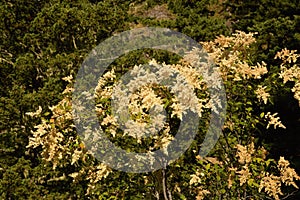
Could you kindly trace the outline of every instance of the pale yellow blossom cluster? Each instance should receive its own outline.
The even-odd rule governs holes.
[[[129,109],[130,113],[134,116],[136,121],[141,123],[145,123],[150,122],[150,116],[149,114],[144,112],[144,110],[149,112],[151,108],[157,106],[163,105],[163,102],[161,98],[155,93],[154,89],[150,86],[142,87],[141,87],[139,91],[131,95],[130,100]]]
[[[154,89],[161,89],[164,87],[160,87],[154,84],[148,84],[141,87],[129,96],[128,109],[130,115],[128,119],[125,119],[123,130],[123,136],[126,135],[130,136],[136,139],[138,143],[141,143],[143,138],[150,135],[155,135],[158,131],[163,130],[164,135],[165,139],[170,137],[169,133],[165,131],[169,129],[169,125],[166,121],[166,117],[162,114],[164,107],[163,109],[164,102],[162,98],[156,93]]]
[[[281,184],[280,177],[274,175],[269,173],[270,172],[266,172],[260,183],[259,190],[257,191],[261,192],[264,187],[264,190],[268,195],[272,197],[276,200],[280,200],[279,195],[283,195],[282,191],[281,190]]]
[[[190,62],[194,60],[199,60],[199,56],[195,50],[196,49],[194,49],[186,55],[183,59],[181,64],[178,64],[170,65],[171,68],[178,71],[185,79],[188,83],[190,85],[199,90],[208,96],[209,96],[209,93],[208,93],[206,81],[203,80],[201,68],[199,69],[194,69],[196,68],[191,66]],[[203,109],[206,108],[211,108],[211,104],[209,102],[210,98],[199,98],[197,104],[198,104],[197,108],[197,112],[200,117],[202,116]],[[175,95],[173,100],[173,104],[171,106],[173,109],[172,116],[178,116],[181,120],[182,118],[182,114],[183,110],[179,103],[178,97],[177,99]],[[217,79],[213,79],[215,80],[215,84],[213,85],[217,85]],[[211,74],[211,78],[212,76],[214,74]]]
[[[69,177],[72,177],[74,183],[84,179],[89,181],[87,190],[86,191],[86,195],[90,195],[96,192],[95,189],[96,184],[101,180],[104,179],[110,174],[111,170],[107,165],[101,163],[99,164],[93,165],[83,168],[82,167],[79,171],[68,174]]]
[[[300,107],[300,68],[298,63],[297,65],[297,60],[300,56],[300,54],[296,54],[297,50],[289,50],[285,48],[276,54],[275,59],[281,59],[282,61],[281,65],[280,66],[281,70],[280,74],[280,78],[282,78],[284,83],[288,82],[289,81],[295,82],[295,84],[293,88],[292,87],[292,92],[294,92],[294,98],[298,100]]]
[[[74,91],[74,88],[69,85],[67,85],[67,86],[62,93],[63,94],[67,95]],[[74,80],[72,75],[70,75],[61,79],[63,80],[71,84],[72,84]]]
[[[298,188],[294,180],[299,180],[300,178],[295,171],[295,170],[289,167],[289,162],[282,157],[281,157],[277,164],[277,169],[278,167],[281,176],[276,176],[274,172],[274,174],[268,173],[270,172],[261,171],[259,176],[261,180],[259,184],[258,190],[260,193],[263,189],[267,194],[275,199],[279,199],[279,196],[283,194],[281,190],[282,182],[287,186],[293,185],[296,188]],[[251,171],[256,169],[251,167],[250,162],[262,162],[265,157],[266,152],[264,148],[256,149],[254,147],[254,142],[247,146],[237,145],[239,161],[240,164],[243,164],[242,169],[238,171],[236,167],[231,170],[232,171],[239,175],[238,176],[239,181],[241,186],[247,182],[249,185],[249,180],[254,180],[255,178],[251,172]],[[231,173],[227,182],[232,185],[232,180],[233,178]]]
[[[255,40],[254,35],[259,34],[256,32],[253,33],[249,32],[251,33],[246,33],[242,31],[237,30],[236,33],[234,33],[232,34],[235,39],[235,43],[234,46],[235,48],[239,48],[241,46],[245,47],[249,47],[252,44],[256,42],[256,38]]]
[[[283,183],[286,187],[291,185],[298,189],[298,187],[295,182],[296,180],[300,180],[300,178],[293,168],[289,168],[290,163],[281,156],[277,164],[276,161],[271,159],[266,160],[266,151],[263,147],[255,148],[253,140],[251,143],[245,146],[240,144],[236,144],[238,162],[234,162],[233,160],[229,159],[224,162],[220,162],[217,158],[212,157],[202,158],[198,155],[197,158],[200,162],[203,168],[199,168],[195,173],[190,176],[190,185],[193,186],[200,191],[207,191],[216,195],[216,191],[210,191],[207,185],[207,180],[210,180],[211,176],[219,174],[219,169],[223,168],[227,174],[228,179],[227,182],[227,189],[233,189],[238,187],[245,188],[245,185],[256,190],[260,193],[264,192],[270,197],[279,200],[281,194],[283,195],[282,189]],[[278,170],[273,170],[271,173],[266,170],[271,163],[276,168],[276,164]],[[209,193],[202,194],[202,197],[209,195]],[[210,163],[218,167],[213,168]],[[265,166],[263,169],[260,167]]]
[[[154,112],[163,108],[160,106],[163,102],[153,89],[153,84],[142,85],[143,81],[148,78],[140,75],[135,81],[131,80],[129,84],[125,89],[116,84],[114,86],[109,84],[114,81],[115,77],[114,72],[109,71],[99,80],[96,91],[98,102],[99,102],[96,107],[98,114],[102,119],[101,125],[106,126],[106,130],[112,134],[115,138],[118,127],[119,129],[118,118],[122,122],[124,122],[125,127],[122,127],[124,132],[123,136],[127,135],[137,139],[137,143],[141,143],[142,139],[147,131],[153,132],[163,127],[165,119],[163,115],[157,115],[150,117],[151,111],[154,107]],[[115,97],[117,98],[118,106],[115,111],[118,113],[118,117],[108,113],[110,113],[111,108],[107,107],[107,102],[103,99],[107,98],[110,99]],[[138,66],[135,66],[131,73],[134,74],[141,74]],[[130,116],[122,115],[128,111]],[[129,93],[128,87],[131,92],[129,96],[126,95]],[[149,126],[152,122],[153,126]]]
[[[236,145],[237,151],[237,155],[239,163],[243,164],[251,162],[252,158],[252,155],[255,151],[254,147],[254,143],[252,142],[250,145],[246,146],[245,146],[238,144]]]
[[[61,79],[69,83],[72,83],[73,79],[73,76],[71,75],[68,76]]]
[[[252,174],[249,170],[248,166],[246,165],[244,165],[242,169],[239,171],[237,171],[237,174],[239,174],[240,187],[241,186],[247,182],[251,176]]]
[[[44,144],[43,137],[50,131],[51,127],[44,119],[41,124],[39,124],[34,127],[37,130],[33,131],[32,132],[33,136],[29,138],[29,144],[27,146],[28,149],[30,147],[35,148],[39,146]]]
[[[173,100],[173,102],[171,106],[169,106],[173,109],[172,112],[171,117],[175,117],[176,116],[180,119],[182,119],[183,110],[177,98],[175,97]]]
[[[278,58],[282,60],[284,64],[287,63],[296,63],[298,57],[299,59],[300,55],[295,53],[298,51],[296,50],[289,50],[286,48],[283,49],[279,52],[276,53],[275,58],[276,59]]]
[[[72,155],[71,164],[72,165],[75,163],[82,157],[83,153],[81,149],[77,150],[79,149],[75,149]]]
[[[206,196],[210,194],[211,194],[211,192],[205,189],[203,189],[200,187],[197,188],[197,193],[196,200],[203,200],[205,197]]]
[[[207,180],[214,180],[212,176],[218,176],[220,172],[220,168],[224,169],[227,174],[228,182],[227,188],[234,190],[243,190],[247,187],[251,188],[257,192],[264,193],[262,196],[266,195],[277,200],[283,195],[282,188],[285,186],[293,186],[297,189],[296,180],[300,179],[294,169],[289,166],[289,162],[285,160],[282,156],[278,162],[272,159],[266,159],[267,155],[267,151],[263,147],[259,148],[255,148],[253,141],[247,145],[238,144],[234,145],[237,150],[233,158],[229,156],[222,160],[222,164],[218,162],[212,162],[216,167],[200,162],[199,163],[203,170],[198,169],[190,178],[190,184],[201,190],[207,190],[215,195],[217,193],[209,189],[207,185]],[[255,42],[254,33],[246,33],[239,31],[230,37],[220,36],[213,41],[201,43],[208,53],[213,59],[222,75],[223,80],[228,81],[228,80],[237,81],[251,79],[261,79],[268,71],[266,63],[262,61],[261,63],[253,64],[249,58],[249,47]],[[296,59],[300,57],[296,52],[285,49],[277,53],[276,58],[282,59],[280,78],[282,78],[284,83],[291,81],[295,83],[292,89],[295,98],[299,100],[300,106],[300,69]],[[270,99],[270,88],[262,84],[258,84],[257,88],[254,91],[259,101],[267,104]],[[274,127],[286,128],[282,123],[276,113],[273,114],[269,112],[263,117],[268,121],[267,128]],[[234,122],[228,121],[225,125],[234,133]],[[197,62],[196,56],[192,55],[186,56],[193,62]],[[272,172],[270,166],[274,167]]]
[[[267,86],[265,86],[259,85],[256,91],[255,92],[259,101],[263,101],[265,105],[266,104],[267,104],[268,99],[270,96],[271,95],[267,92],[266,91]]]
[[[66,116],[62,116],[57,113],[55,116],[55,118],[51,118],[49,122],[43,119],[41,123],[35,126],[36,131],[32,131],[33,136],[29,138],[29,143],[26,148],[37,148],[38,146],[42,146],[43,148],[42,155],[44,160],[49,161],[47,162],[52,162],[54,170],[60,162],[58,161],[64,158],[64,154],[69,154],[68,149],[64,148],[64,146],[60,144],[65,140],[64,134],[54,125],[56,124],[63,125],[63,120],[66,120]],[[62,103],[64,104],[66,103],[63,99]],[[70,131],[70,127],[69,129],[66,129],[66,131]],[[52,107],[52,110],[56,109]]]
[[[113,87],[112,85],[108,85],[108,83],[113,83],[115,81],[116,77],[116,75],[114,69],[112,69],[112,70],[105,73],[99,80],[97,85],[95,89],[95,98],[100,98],[105,99],[103,98],[108,98],[112,95]]]
[[[40,115],[42,112],[42,108],[40,105],[39,108],[37,111],[33,112],[26,112],[25,114],[30,116],[31,117],[36,117],[40,116]]]
[[[112,84],[116,77],[114,72],[109,71],[100,79],[96,88],[96,98],[97,103],[96,108],[97,113],[100,119],[102,119],[101,125],[106,126],[106,130],[115,137],[117,131],[120,127],[117,122],[123,123],[123,136],[130,136],[136,139],[138,143],[141,143],[143,138],[150,135],[156,135],[151,138],[155,141],[154,145],[150,149],[161,147],[166,147],[169,142],[174,138],[169,132],[170,128],[163,111],[168,104],[171,109],[171,117],[176,117],[182,120],[182,115],[189,109],[201,116],[204,108],[207,107],[209,98],[196,98],[194,91],[196,89],[205,91],[205,87],[200,73],[189,65],[170,65],[163,63],[159,63],[153,59],[148,63],[155,70],[151,71],[141,66],[135,66],[127,75],[132,76],[128,81],[126,87],[121,84]],[[114,110],[107,106],[107,100],[111,99],[118,103]],[[173,87],[159,84],[159,82],[174,83]],[[175,81],[170,79],[170,77],[174,77]],[[116,116],[110,113],[115,112]],[[159,135],[154,134],[160,131]],[[170,93],[166,92],[168,88]],[[125,111],[129,113],[128,117]]]
[[[116,136],[117,130],[119,127],[116,117],[111,115],[106,115],[103,119],[103,121],[101,123],[102,126],[107,126],[109,128],[110,134],[114,137]],[[99,111],[98,109],[97,111]]]
[[[247,33],[240,31],[238,31],[230,37],[221,36],[217,37],[214,41],[206,42],[201,43],[208,53],[210,57],[212,57],[217,65],[220,66],[220,70],[222,74],[223,79],[226,80],[232,78],[237,81],[244,79],[251,79],[249,78],[259,79],[268,72],[265,62],[259,63],[252,65],[245,61],[247,57],[247,50],[252,43],[255,43],[255,38],[253,37],[255,33]]]
[[[178,70],[185,78],[187,82],[195,88],[202,89],[205,87],[205,83],[201,77],[202,76],[197,69],[194,68],[187,62],[192,59],[188,56],[195,55],[190,53],[183,58],[182,64],[176,64],[169,66],[172,67],[174,69]]]
[[[26,148],[32,149],[42,146],[42,151],[41,155],[44,161],[51,164],[54,170],[58,167],[64,167],[66,164],[79,166],[79,161],[85,162],[92,157],[90,155],[86,150],[84,144],[80,142],[74,126],[71,105],[71,91],[73,91],[72,87],[68,86],[65,91],[65,97],[56,105],[49,108],[52,112],[51,119],[49,120],[42,118],[42,122],[35,126],[35,130],[32,131],[32,135],[29,139],[29,143]],[[73,181],[77,181],[87,174],[90,183],[87,192],[92,193],[93,185],[97,182],[108,175],[110,171],[109,167],[103,164],[100,164],[95,166],[92,165],[83,167],[79,172],[70,173],[68,176],[73,178]],[[70,76],[63,79],[71,83],[72,77]],[[59,178],[51,179],[52,181],[59,180]],[[40,108],[36,113],[42,112]],[[35,116],[35,114],[30,114],[31,116]]]
[[[277,166],[280,172],[280,173],[279,177],[272,174],[267,173],[269,172],[264,173],[264,176],[260,182],[259,191],[260,192],[261,192],[263,188],[265,192],[270,196],[277,200],[280,200],[279,195],[283,195],[281,188],[282,183],[283,183],[287,186],[291,185],[298,189],[298,187],[295,182],[296,180],[300,180],[300,176],[296,173],[294,169],[289,167],[289,161],[285,160],[284,157],[280,157]]]
[[[282,78],[284,83],[289,82],[287,81],[299,82],[300,71],[299,66],[295,65],[292,65],[294,66],[288,68],[285,64],[282,64],[281,67],[280,78]]]
[[[294,98],[298,100],[299,104],[300,107],[300,81],[298,82],[296,82],[294,86],[291,90],[292,90],[293,93],[294,91]]]
[[[201,173],[198,169],[198,171],[196,171],[196,174],[192,174],[191,177],[189,184],[192,186],[196,186],[196,188],[194,189],[197,195],[196,196],[196,200],[201,200],[205,198],[205,196],[209,195],[211,193],[210,191],[203,188],[203,186],[201,186],[201,180],[205,175],[202,171]]]
[[[51,120],[42,119],[42,123],[35,126],[35,131],[32,131],[32,135],[29,139],[29,143],[26,148],[36,148],[42,145],[42,158],[46,161],[52,164],[54,170],[57,166],[63,166],[63,159],[69,159],[71,165],[75,164],[78,160],[84,158],[84,153],[79,145],[80,143],[78,137],[74,136],[68,137],[64,136],[67,134],[74,135],[71,133],[75,133],[75,128],[72,121],[73,119],[71,111],[71,102],[68,96],[62,100],[55,106],[49,107],[52,112]],[[73,144],[77,144],[78,148],[72,149],[68,148]]]
[[[292,185],[296,188],[298,189],[298,187],[294,181],[295,180],[300,180],[300,176],[297,174],[293,168],[289,167],[290,164],[289,161],[285,160],[284,157],[280,157],[279,161],[278,162],[278,167],[280,171],[280,176],[281,180],[284,184],[288,186]]]
[[[280,117],[276,116],[279,114],[277,113],[271,114],[269,111],[265,116],[265,117],[268,121],[267,129],[272,125],[273,125],[275,130],[277,128],[275,127],[280,127],[285,129],[286,128],[282,123],[280,120]]]
[[[197,109],[200,117],[204,109],[210,109],[214,112],[220,114],[219,111],[222,110],[223,106],[222,104],[224,101],[221,96],[217,95],[223,92],[223,82],[220,71],[220,67],[214,63],[214,62],[204,49],[194,48],[186,54],[181,61],[181,65],[175,65],[174,67],[179,70],[181,74],[183,74],[188,81],[192,83],[196,91],[200,91],[205,97],[200,98],[198,102],[199,105]],[[215,91],[212,93],[208,91]]]
[[[98,103],[96,105],[95,109],[98,115],[103,117],[102,118],[101,125],[104,126],[108,127],[110,131],[110,134],[114,137],[116,136],[117,130],[119,127],[117,120],[114,116],[107,113],[108,108],[107,101],[111,96],[113,92],[114,87],[113,84],[115,80],[116,82],[116,76],[114,68],[113,69],[103,74],[103,75],[98,81],[98,83],[95,89],[95,93],[94,96]]]
[[[95,190],[94,190],[97,183],[101,180],[105,178],[110,174],[111,170],[107,165],[101,163],[97,165],[92,167],[92,168],[88,170],[87,174],[87,178],[85,179],[89,180],[89,182],[87,190],[87,195],[91,194],[95,192]]]
[[[225,49],[223,48],[231,48],[234,50],[242,50],[243,48],[247,48],[252,44],[256,42],[256,40],[254,37],[255,34],[258,34],[256,33],[245,33],[245,32],[237,30],[236,32],[232,34],[232,36],[227,37],[222,35],[218,36],[214,41],[206,42],[201,43],[204,45],[205,49],[209,51],[213,50],[217,50],[217,46],[220,47],[220,51],[224,51]]]
[[[189,184],[192,185],[196,185],[200,183],[201,183],[201,177],[205,176],[204,175],[204,174],[199,172],[199,170],[197,170],[195,174],[190,175],[191,177]]]
[[[236,156],[237,154],[239,165],[235,167],[230,167],[228,168],[230,173],[229,172],[228,181],[228,188],[231,188],[234,183],[234,180],[236,176],[239,181],[239,185],[241,186],[245,184],[250,184],[251,180],[255,179],[254,178],[252,166],[254,165],[252,163],[257,160],[260,162],[264,159],[266,158],[266,150],[262,147],[255,149],[254,142],[252,141],[251,143],[246,146],[245,146],[238,144],[236,145],[237,151]]]
[[[245,146],[238,144],[236,145],[237,151],[238,162],[242,165],[242,169],[238,171],[237,172],[237,168],[233,168],[233,170],[237,175],[238,173],[238,178],[241,186],[247,182],[251,176],[252,174],[250,171],[249,167],[248,167],[250,162],[252,162],[255,151],[254,144],[252,141],[249,145]],[[230,183],[232,177],[229,176],[228,182]]]
[[[262,171],[258,171],[255,173],[259,172],[260,181],[258,189],[260,193],[263,189],[267,194],[275,199],[279,199],[279,195],[283,195],[281,188],[282,183],[288,186],[292,185],[296,188],[298,188],[294,181],[300,179],[295,170],[289,167],[289,162],[282,157],[281,157],[277,164],[277,169],[278,167],[281,176],[277,176],[268,172]],[[253,142],[247,146],[237,145],[239,161],[240,164],[243,164],[242,169],[238,171],[236,167],[231,170],[232,171],[239,175],[238,176],[241,187],[245,183],[249,184],[249,180],[255,180],[251,171],[252,170],[257,170],[249,163],[255,162],[259,162],[259,163],[263,162],[266,157],[266,151],[263,147],[259,149],[254,149],[254,144]],[[233,177],[229,175],[229,179],[228,181],[232,187],[233,182],[232,181]]]
[[[170,127],[168,124],[164,130],[163,128],[162,135],[157,135],[153,136],[153,139],[157,142],[155,142],[154,146],[149,148],[150,151],[153,150],[160,148],[164,148],[165,149],[164,153],[167,155],[168,155],[168,152],[166,150],[168,148],[166,148],[169,144],[174,138],[170,133]]]

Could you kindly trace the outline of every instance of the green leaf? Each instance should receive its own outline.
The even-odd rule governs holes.
[[[265,114],[263,111],[260,115],[261,118],[263,118]]]

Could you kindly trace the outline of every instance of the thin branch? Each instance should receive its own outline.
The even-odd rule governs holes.
[[[165,200],[169,200],[167,194],[166,179],[165,168],[163,168],[162,171],[162,177],[163,175],[162,179],[163,193]]]
[[[169,200],[172,200],[172,195],[170,191],[171,190],[168,190],[169,198]]]
[[[286,199],[291,196],[292,196],[297,192],[299,191],[297,190],[294,191],[288,194],[284,197],[283,196],[282,200]]]
[[[0,63],[3,61],[11,65],[13,65],[15,64],[11,61],[9,61],[3,58],[0,58]]]
[[[77,47],[75,39],[73,35],[72,34],[73,44],[75,49],[77,49]]]

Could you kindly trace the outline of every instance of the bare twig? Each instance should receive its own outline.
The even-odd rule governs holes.
[[[73,44],[75,49],[77,49],[77,47],[75,39],[73,35],[72,34]]]
[[[292,196],[297,192],[299,191],[297,190],[294,191],[286,195],[285,197],[281,198],[282,200],[286,199],[291,196]]]
[[[7,60],[3,58],[0,58],[0,64],[2,61],[7,63],[11,65],[13,65],[15,64],[11,61]]]
[[[167,191],[166,180],[165,168],[163,168],[162,171],[162,179],[163,193],[165,200],[169,200],[167,195]]]

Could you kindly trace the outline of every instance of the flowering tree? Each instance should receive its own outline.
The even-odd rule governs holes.
[[[51,107],[50,119],[42,117],[46,114],[40,109],[36,112],[28,113],[28,115],[41,119],[41,123],[36,125],[29,140],[28,148],[32,151],[37,148],[41,148],[41,155],[45,165],[51,166],[56,173],[56,177],[50,177],[54,181],[61,181],[84,185],[85,192],[76,194],[74,198],[125,199],[129,198],[164,199],[260,199],[267,198],[278,199],[293,192],[289,186],[297,188],[296,182],[300,178],[287,160],[282,157],[277,161],[269,157],[266,149],[259,139],[260,133],[269,128],[286,128],[276,113],[269,111],[267,105],[272,102],[272,85],[267,62],[253,64],[251,57],[255,52],[252,47],[255,43],[254,33],[247,33],[238,31],[230,37],[220,36],[213,41],[201,43],[215,63],[220,74],[224,81],[227,97],[227,110],[226,121],[222,130],[222,136],[217,144],[207,157],[198,156],[199,149],[208,127],[209,116],[213,108],[212,101],[201,73],[193,68],[191,63],[197,50],[193,50],[175,64],[167,64],[152,60],[147,61],[150,67],[157,68],[157,74],[171,74],[176,72],[184,77],[189,85],[178,85],[181,91],[188,87],[192,87],[197,99],[190,98],[188,102],[194,102],[195,111],[201,118],[196,138],[186,153],[168,166],[158,171],[140,174],[134,174],[117,171],[95,159],[92,152],[87,149],[81,138],[77,135],[72,116],[72,103],[73,79],[71,75],[62,79],[69,83],[63,93],[64,97],[58,104]],[[131,95],[127,103],[130,116],[123,129],[119,125],[120,119],[115,117],[110,102],[115,97],[122,107],[122,89],[115,84],[122,75],[117,63],[99,79],[94,95],[96,102],[95,109],[102,129],[110,140],[128,151],[147,152],[166,147],[173,139],[187,105],[179,103],[178,99],[171,90],[163,86],[152,83],[140,86],[136,78],[132,83],[136,89]],[[285,83],[291,81],[295,83],[292,89],[296,98],[300,103],[299,94],[299,67],[297,63],[298,53],[284,49],[276,54],[276,59],[281,59],[280,73],[275,75],[278,84]],[[143,70],[137,65],[131,69],[130,73],[143,75]],[[166,116],[158,114],[152,117],[151,112],[155,111],[159,113],[163,109],[167,110]],[[157,134],[144,137],[148,130],[159,130]],[[84,94],[88,98],[93,98],[88,94]],[[143,77],[149,80],[154,77]],[[184,95],[189,95],[187,90]],[[49,177],[44,177],[45,182]]]

